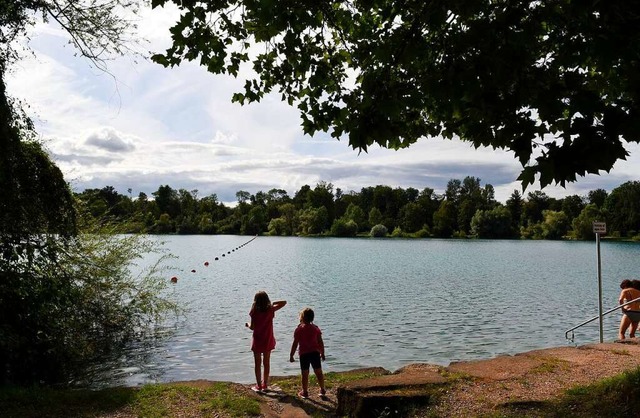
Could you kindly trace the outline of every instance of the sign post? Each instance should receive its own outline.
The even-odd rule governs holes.
[[[593,222],[593,231],[596,235],[597,253],[597,269],[598,283],[599,305],[599,331],[600,343],[603,343],[603,315],[602,292],[602,285],[601,264],[600,241],[600,233],[606,233],[606,222]]]

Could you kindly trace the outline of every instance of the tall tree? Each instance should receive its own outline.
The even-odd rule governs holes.
[[[503,206],[499,206],[489,210],[478,210],[474,215],[471,222],[471,233],[479,238],[507,238],[512,237],[513,233],[510,210]]]
[[[639,234],[640,230],[640,181],[629,181],[613,189],[604,202],[603,208],[606,213],[608,225],[608,230],[612,232],[617,231],[623,236]]]
[[[170,217],[174,219],[178,217],[181,212],[180,201],[180,197],[179,192],[167,185],[161,185],[156,192],[153,192],[152,194],[159,209],[163,213],[167,213]]]
[[[459,203],[462,192],[462,182],[458,179],[450,179],[447,184],[444,195],[445,195],[446,200],[453,203],[456,207]]]
[[[610,170],[616,161],[628,156],[623,143],[640,141],[640,93],[636,68],[640,57],[640,17],[638,0],[577,1],[437,1],[393,0],[361,2],[322,0],[310,2],[272,1],[152,0],[153,7],[173,3],[181,9],[180,19],[171,30],[173,43],[165,53],[153,56],[155,61],[169,67],[187,60],[196,60],[214,74],[242,75],[241,67],[244,63],[258,74],[245,82],[245,90],[232,96],[239,103],[258,101],[272,90],[300,110],[304,132],[330,131],[334,138],[348,137],[349,146],[365,151],[373,144],[391,148],[407,147],[423,137],[457,136],[477,147],[486,146],[512,151],[523,167],[519,180],[526,186],[537,180],[542,186],[576,180],[576,176]]]
[[[602,208],[606,199],[608,195],[607,191],[603,189],[598,189],[594,190],[590,190],[588,194],[588,198],[589,204],[595,204],[598,208]]]
[[[489,209],[495,203],[493,186],[487,185],[484,189],[480,185],[481,181],[478,177],[466,176],[460,184],[458,201],[458,226],[460,230],[466,233],[470,230],[470,222],[477,210]]]
[[[573,219],[579,215],[586,205],[585,200],[583,197],[576,195],[571,195],[565,197],[562,201],[561,207],[563,212],[567,215],[570,220]]]
[[[298,209],[299,210],[303,208],[307,202],[307,196],[311,190],[310,186],[308,185],[303,185],[295,194],[293,198],[293,202],[297,210]]]
[[[543,215],[544,219],[541,226],[543,233],[543,237],[546,239],[560,239],[567,234],[570,226],[570,219],[563,211],[544,210]]]
[[[251,200],[251,196],[250,192],[242,190],[236,192],[236,197],[238,204],[242,204],[247,202]]]
[[[279,206],[284,204],[290,202],[291,200],[286,191],[282,189],[274,189],[269,190],[266,195],[267,215],[270,219],[278,217],[279,213],[278,208]]]
[[[297,228],[296,221],[297,223],[296,214],[296,207],[291,203],[284,203],[277,208],[282,216],[284,231],[283,231],[285,235],[291,235],[295,234]]]
[[[438,210],[440,203],[441,198],[437,196],[432,188],[427,187],[421,191],[417,201],[425,211],[426,223],[430,228],[433,224],[433,214]]]
[[[364,211],[358,205],[351,203],[347,208],[345,212],[344,217],[346,220],[350,220],[354,222],[358,227],[358,231],[364,231],[369,229],[369,226],[367,222],[367,217]]]
[[[418,231],[425,225],[427,225],[426,212],[423,206],[414,202],[410,202],[401,208],[399,215],[399,223],[403,231],[411,233]]]
[[[523,206],[523,201],[521,193],[517,190],[514,190],[509,198],[506,202],[506,207],[509,211],[511,215],[512,230],[515,232],[520,230],[519,229],[522,216]]]
[[[443,200],[440,206],[433,216],[433,231],[436,236],[444,238],[448,238],[452,236],[454,232],[458,229],[457,222],[457,214],[453,203],[448,200]]]
[[[595,237],[592,225],[594,221],[604,221],[603,215],[599,207],[594,204],[588,204],[581,212],[578,217],[574,218],[571,224],[572,226],[572,235],[576,238],[582,240],[594,239]]]
[[[317,183],[316,187],[307,193],[307,201],[305,207],[312,208],[319,208],[324,207],[326,210],[328,223],[324,228],[328,228],[332,223],[335,217],[334,197],[333,190],[333,184],[322,181]]]
[[[550,199],[548,195],[540,191],[529,192],[527,198],[523,205],[522,218],[522,223],[523,225],[539,223],[543,220],[543,211],[549,208]]]

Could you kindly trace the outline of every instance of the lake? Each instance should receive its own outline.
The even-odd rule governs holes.
[[[273,300],[287,300],[287,306],[277,312],[274,324],[277,346],[271,357],[272,375],[297,375],[299,365],[287,360],[300,309],[312,306],[326,345],[325,371],[341,371],[377,365],[393,371],[407,364],[421,362],[444,365],[454,361],[480,359],[569,344],[564,331],[598,314],[597,255],[595,242],[408,239],[375,239],[262,237],[232,236],[158,236],[175,258],[166,277],[177,276],[179,281],[168,288],[168,295],[187,309],[182,315],[169,317],[155,340],[141,341],[130,348],[124,357],[97,366],[87,383],[93,386],[138,385],[143,383],[203,379],[249,383],[253,381],[253,357],[250,350],[251,332],[244,326],[256,291],[265,290]],[[640,278],[640,243],[601,242],[604,311],[616,306],[622,278]],[[599,342],[598,320],[575,331],[575,345]],[[604,318],[604,340],[615,340],[621,313],[616,312]]]

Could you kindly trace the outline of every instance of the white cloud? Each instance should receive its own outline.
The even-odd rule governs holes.
[[[133,151],[135,148],[133,141],[125,135],[123,135],[114,129],[109,127],[106,127],[90,134],[85,140],[85,144],[109,152],[126,152]]]
[[[220,131],[216,131],[215,135],[211,142],[215,144],[230,144],[236,141],[237,141],[237,135],[233,134],[229,135],[224,133]]]

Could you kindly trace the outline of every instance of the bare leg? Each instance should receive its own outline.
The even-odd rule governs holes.
[[[635,338],[635,333],[638,327],[639,323],[640,322],[631,322],[630,333],[630,338]]]
[[[618,337],[621,341],[625,339],[625,334],[627,329],[631,323],[631,322],[627,315],[623,315],[620,325]]]
[[[321,394],[323,394],[325,393],[325,389],[324,378],[323,372],[321,368],[317,368],[319,369],[314,369],[314,372],[316,376],[321,390]]]
[[[272,352],[268,351],[263,354],[264,378],[263,376],[262,387],[264,389],[266,389],[269,381],[270,369],[270,355],[271,353]]]
[[[308,392],[309,371],[308,369],[306,370],[302,370],[301,376],[302,384],[302,388],[304,393],[307,394]]]
[[[254,353],[254,368],[257,385],[259,387],[261,387],[261,353],[255,352]]]

